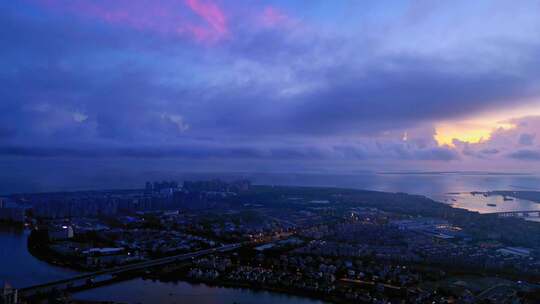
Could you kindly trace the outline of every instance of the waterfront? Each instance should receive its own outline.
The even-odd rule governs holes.
[[[290,174],[282,177],[282,184],[297,186],[327,186],[374,190],[388,192],[401,192],[413,194],[424,195],[434,200],[445,203],[457,208],[461,208],[482,213],[505,212],[509,211],[540,210],[540,204],[532,201],[515,198],[511,200],[504,200],[503,196],[497,195],[484,196],[479,194],[474,195],[470,192],[484,192],[500,190],[513,191],[540,191],[540,175],[532,174],[506,174],[471,172],[467,173],[449,172],[389,172],[387,173],[368,173],[345,175],[337,175],[329,176],[314,174]],[[277,178],[277,174],[248,176],[261,183],[268,183]]]

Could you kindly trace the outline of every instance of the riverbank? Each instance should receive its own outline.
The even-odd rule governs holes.
[[[139,278],[132,280],[122,282],[112,285],[73,294],[72,297],[75,301],[81,300],[86,301],[103,302],[152,304],[156,303],[165,304],[186,303],[209,304],[257,303],[258,304],[324,304],[329,303],[310,298],[294,296],[289,294],[272,292],[264,290],[256,290],[249,288],[223,287],[201,283],[194,283],[183,281],[164,281]]]

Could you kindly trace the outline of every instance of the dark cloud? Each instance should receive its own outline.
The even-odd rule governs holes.
[[[480,150],[480,153],[490,155],[494,155],[499,153],[501,152],[497,149],[493,148],[486,148],[488,149],[484,149]]]
[[[205,159],[209,158],[224,159],[322,159],[327,157],[323,151],[315,147],[301,147],[297,148],[285,147],[281,148],[277,147],[260,148],[256,147],[206,146],[181,146],[141,147],[134,146],[113,148],[81,147],[77,148],[65,147],[14,146],[0,147],[0,155],[7,156],[43,158],[136,158],[157,159],[161,158],[196,159]]]
[[[533,144],[535,140],[535,134],[532,134],[524,133],[520,135],[519,140],[519,144],[526,146],[528,146],[533,145]]]
[[[375,130],[385,130],[410,126],[422,121],[429,121],[454,118],[490,107],[503,105],[510,99],[523,97],[521,89],[531,85],[519,77],[486,74],[466,75],[459,73],[447,73],[442,62],[418,58],[401,63],[392,58],[386,58],[386,63],[396,67],[391,71],[378,71],[374,68],[364,73],[352,71],[347,67],[334,71],[326,80],[329,86],[304,97],[303,106],[290,110],[294,113],[290,121],[302,121],[295,126],[305,132],[353,132]],[[384,65],[384,61],[375,65]]]
[[[529,161],[540,161],[540,151],[534,150],[519,150],[509,154],[509,157],[513,159]]]
[[[337,152],[342,154],[344,158],[349,159],[365,159],[369,157],[369,152],[359,147],[353,146],[347,146],[341,145],[339,146],[334,146],[333,149]]]
[[[478,150],[479,149],[475,149],[469,145],[466,145],[462,151],[463,155],[473,157],[480,160],[484,159],[488,160],[497,155],[501,152],[499,149],[493,148],[486,148]]]
[[[447,148],[429,148],[427,149],[422,149],[415,151],[411,154],[411,158],[417,160],[443,161],[449,161],[456,160],[460,159],[459,153],[457,151]]]
[[[459,155],[453,150],[446,148],[420,148],[396,144],[373,147],[346,145],[338,145],[328,149],[325,145],[295,146],[270,143],[264,146],[248,145],[244,146],[238,145],[206,145],[194,144],[181,146],[177,145],[145,146],[131,145],[127,146],[109,147],[84,146],[74,147],[40,146],[8,146],[0,147],[0,156],[16,157],[81,159],[90,158],[106,159],[110,158],[139,159],[216,159],[277,160],[298,160],[302,161],[317,160],[334,160],[338,159],[350,161],[359,160],[393,159],[400,160],[424,160],[449,161],[459,159]]]

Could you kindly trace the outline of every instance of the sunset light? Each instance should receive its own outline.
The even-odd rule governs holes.
[[[514,124],[501,122],[491,123],[483,123],[457,122],[455,123],[447,123],[436,125],[436,131],[434,138],[439,146],[448,146],[453,147],[455,146],[454,142],[455,140],[471,144],[483,142],[489,140],[491,137],[492,133],[498,130],[507,130],[515,128]]]

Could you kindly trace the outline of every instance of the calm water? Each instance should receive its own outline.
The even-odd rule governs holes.
[[[0,226],[0,281],[4,280],[9,282],[16,287],[22,287],[42,283],[53,280],[56,280],[73,276],[76,272],[66,269],[52,266],[33,257],[27,250],[27,240],[28,232],[21,229],[13,229]]]
[[[259,184],[268,184],[346,187],[394,192],[404,192],[426,195],[434,199],[459,207],[484,213],[489,212],[520,210],[540,210],[540,204],[522,200],[505,201],[500,197],[495,196],[486,198],[480,195],[474,196],[468,192],[475,191],[512,190],[540,190],[540,175],[453,174],[380,174],[366,173],[355,175],[279,174],[249,174],[223,175],[222,178],[248,178]],[[193,285],[186,283],[167,283],[147,281],[138,279],[79,293],[74,298],[89,300],[112,300],[133,303],[188,303],[196,301],[200,304],[213,303],[219,304],[232,303],[321,303],[312,300],[265,292],[257,292],[243,289],[217,288],[201,285]],[[36,259],[27,252],[26,241],[28,232],[0,227],[0,280],[10,281],[16,288],[74,276],[74,271],[52,266]],[[497,207],[487,206],[489,202]],[[201,175],[193,178],[206,178]]]
[[[455,207],[462,208],[481,213],[503,212],[508,211],[525,211],[540,210],[540,204],[531,201],[513,198],[510,200],[504,200],[503,196],[498,195],[485,197],[482,195],[473,195],[470,193],[460,193],[458,194],[449,194],[444,196],[443,202],[448,203]]]
[[[244,289],[213,287],[202,284],[193,285],[185,282],[169,283],[139,279],[123,282],[117,284],[83,292],[74,295],[75,299],[83,300],[100,301],[110,300],[115,301],[133,303],[146,303],[150,304],[159,303],[169,304],[180,303],[217,304],[230,304],[234,303],[243,304],[253,303],[262,304],[284,303],[305,304],[320,304],[324,302],[304,298],[262,291],[255,291]]]
[[[432,197],[436,197],[442,194],[453,192],[487,191],[498,190],[540,190],[540,175],[532,174],[528,175],[478,174],[471,173],[467,174],[461,173],[400,173],[388,174],[364,173],[363,174],[345,175],[299,174],[289,174],[245,175],[256,183],[267,184],[304,185],[317,186],[332,186],[392,192],[402,192],[425,195]]]

